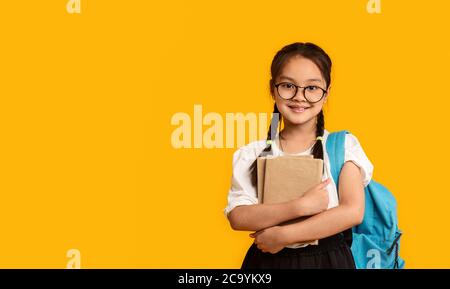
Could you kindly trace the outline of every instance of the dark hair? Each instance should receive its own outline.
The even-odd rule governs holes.
[[[301,56],[310,60],[316,64],[326,82],[326,88],[327,90],[331,83],[331,71],[332,61],[325,51],[318,46],[312,43],[295,42],[284,47],[279,51],[277,52],[272,61],[271,68],[270,91],[272,95],[275,95],[275,81],[290,58],[294,56]],[[268,142],[275,134],[277,127],[281,125],[278,108],[275,102],[273,112],[271,123],[268,130],[267,138]],[[316,132],[316,136],[323,136],[324,132],[324,115],[322,109],[317,116]],[[312,149],[312,154],[314,158],[323,159],[323,148],[321,140],[317,140]],[[250,167],[252,178],[252,183],[255,187],[257,182],[256,159]],[[273,154],[272,153],[270,141],[259,156],[264,156]]]

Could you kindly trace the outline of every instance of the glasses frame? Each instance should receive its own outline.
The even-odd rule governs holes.
[[[283,82],[273,85],[276,87],[278,95],[283,99],[288,100],[289,100],[293,99],[297,94],[300,87],[303,90],[302,93],[305,99],[310,103],[316,103],[322,100],[324,96],[325,96],[327,91],[324,89],[316,85],[308,85],[303,87],[301,86],[295,85],[294,83],[288,82]],[[307,87],[311,87],[312,86],[316,87],[320,89],[321,89],[323,93],[319,100],[315,101],[311,101],[306,97],[305,90]],[[279,86],[283,84],[289,84],[295,86],[295,91],[294,95],[290,98],[283,98],[279,92]]]

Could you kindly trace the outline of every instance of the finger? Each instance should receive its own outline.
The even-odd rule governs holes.
[[[253,233],[252,232],[249,236],[253,238],[255,238],[263,232],[264,232],[264,228],[263,230],[257,231]]]
[[[324,189],[331,181],[330,177],[329,179],[328,177],[327,179],[321,182],[317,187],[317,189]]]

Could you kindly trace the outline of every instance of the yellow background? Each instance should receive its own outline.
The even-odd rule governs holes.
[[[416,1],[382,0],[382,14],[372,15],[366,12],[366,0],[344,1],[236,1],[127,1],[81,0],[81,15],[66,13],[66,0],[2,1],[0,20],[1,33],[0,80],[1,153],[0,158],[0,267],[27,268],[66,268],[66,251],[75,248],[81,252],[81,268],[238,268],[251,241],[247,232],[232,232],[223,214],[231,175],[232,149],[173,149],[170,142],[172,130],[171,117],[177,112],[193,113],[193,104],[202,104],[204,112],[270,112],[271,106],[268,88],[270,62],[278,49],[294,41],[311,41],[323,47],[333,59],[332,92],[325,110],[326,129],[330,130],[347,129],[357,136],[375,168],[373,177],[393,191],[398,201],[400,227],[403,231],[401,254],[409,268],[433,268],[450,267],[450,234],[447,230],[450,196],[446,166],[449,161],[447,128],[449,97],[447,86],[450,61],[448,37],[450,3],[443,0]]]

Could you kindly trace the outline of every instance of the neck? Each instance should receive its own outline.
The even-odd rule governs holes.
[[[316,121],[317,117],[316,117],[314,118],[313,118],[307,122],[302,124],[293,124],[287,121],[285,121],[285,123],[284,127],[282,131],[282,137],[287,140],[297,140],[301,141],[304,140],[308,140],[316,137]]]

